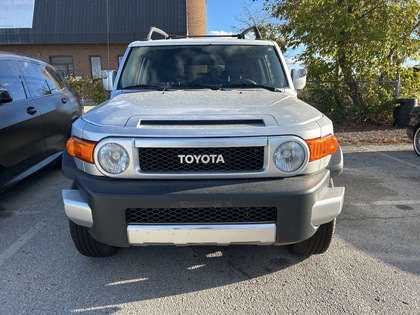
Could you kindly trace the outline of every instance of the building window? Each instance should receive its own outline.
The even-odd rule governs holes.
[[[74,71],[73,58],[70,56],[54,56],[56,57],[51,57],[51,63],[59,72],[62,76],[66,78],[69,77],[74,77]]]
[[[101,66],[101,58],[98,56],[91,56],[90,59],[91,62],[92,78],[100,78],[102,69]]]

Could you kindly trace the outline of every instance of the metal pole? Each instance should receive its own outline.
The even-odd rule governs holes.
[[[106,20],[107,26],[106,24],[106,29],[107,35],[106,33],[107,39],[107,69],[110,69],[110,34],[109,17],[109,0],[106,0]]]
[[[396,97],[397,99],[400,95],[401,80],[399,71],[397,71],[396,84]]]

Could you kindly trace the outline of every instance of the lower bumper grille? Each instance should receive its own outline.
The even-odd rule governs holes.
[[[244,223],[272,223],[276,222],[277,214],[277,209],[274,207],[228,207],[224,208],[130,208],[126,210],[127,224],[213,224]]]

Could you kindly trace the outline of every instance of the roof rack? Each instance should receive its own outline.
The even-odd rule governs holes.
[[[155,33],[162,35],[165,39],[169,39],[172,37],[164,31],[156,27],[153,27],[153,25],[150,29],[148,34],[146,40],[152,40],[152,35]]]
[[[254,33],[256,41],[262,39],[261,33],[259,31],[257,27],[258,26],[253,26],[244,30],[241,34],[237,35],[238,37],[238,39],[245,39],[245,36],[250,33]]]
[[[156,27],[151,27],[148,34],[146,39],[147,41],[152,40],[152,37],[154,33],[161,35],[166,39],[171,39],[192,38],[201,38],[206,37],[204,38],[221,37],[228,37],[240,39],[246,39],[246,35],[253,33],[255,37],[256,40],[261,40],[262,38],[261,34],[256,26],[253,26],[246,29],[241,33],[240,34],[224,35],[171,35],[160,29]]]

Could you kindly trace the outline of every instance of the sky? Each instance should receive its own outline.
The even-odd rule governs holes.
[[[245,6],[251,6],[252,10],[262,8],[263,1],[261,0],[254,2],[250,0],[207,0],[207,33],[222,32],[233,33],[237,33],[232,29],[232,25],[233,26],[241,27],[241,24],[238,19],[245,15]]]
[[[246,18],[246,7],[248,6],[251,12],[262,9],[263,4],[263,0],[251,1],[253,0],[207,0],[207,34],[217,34],[232,33],[237,35],[238,31],[233,30],[234,25],[239,28],[244,27],[240,21],[241,17]],[[294,57],[302,50],[300,49],[292,51],[287,51],[284,55],[290,68],[300,68],[301,66],[295,63]]]
[[[263,4],[263,0],[251,1],[253,0],[207,0],[207,34],[216,34],[231,33],[235,34],[239,31],[235,31],[231,28],[235,26],[240,28],[244,26],[240,21],[241,17],[244,19],[247,5],[250,8],[251,12],[262,9]],[[289,67],[302,67],[295,64],[295,57],[301,52],[303,48],[298,48],[300,49],[288,51],[284,54]],[[416,62],[408,60],[407,65],[414,65]]]
[[[216,34],[231,33],[235,34],[239,31],[234,31],[232,27],[236,26],[240,28],[244,26],[242,24],[239,20],[245,16],[246,6],[250,7],[251,11],[262,9],[263,4],[263,0],[258,0],[254,2],[251,0],[207,0],[207,34]],[[291,68],[300,68],[301,65],[296,64],[295,58],[301,52],[303,48],[299,48],[296,50],[291,50],[284,53],[287,62]],[[407,65],[419,64],[411,60],[406,62]]]

